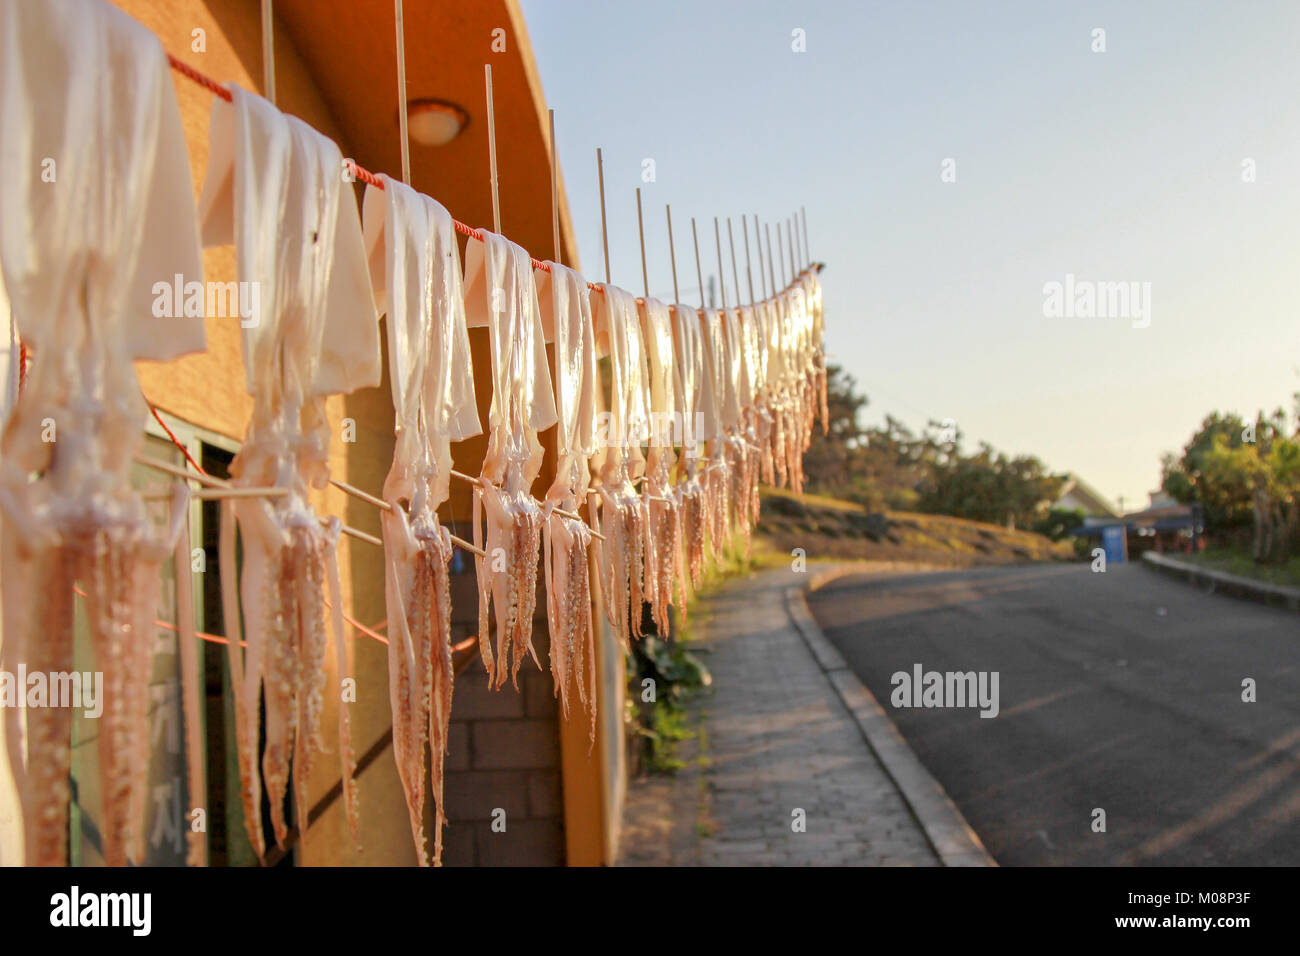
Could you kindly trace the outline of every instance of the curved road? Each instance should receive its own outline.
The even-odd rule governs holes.
[[[1137,564],[1112,565],[1106,573],[1093,573],[1087,564],[1022,566],[907,575],[857,575],[840,579],[808,597],[813,616],[1003,865],[1300,865],[1300,614],[1202,592]],[[901,709],[891,705],[891,674],[923,670],[999,672],[1000,714],[982,719],[975,708]],[[1242,702],[1244,678],[1257,682],[1257,703]],[[1094,808],[1105,810],[1106,833],[1092,832]]]

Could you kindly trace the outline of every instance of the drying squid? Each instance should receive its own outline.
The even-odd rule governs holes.
[[[604,457],[600,467],[597,489],[601,506],[601,531],[604,536],[603,587],[606,615],[621,641],[640,636],[645,590],[646,530],[650,520],[646,498],[635,489],[635,481],[644,477],[645,459],[640,445],[648,433],[650,404],[645,355],[635,299],[630,293],[611,285],[603,285],[594,303],[593,318],[598,350],[608,354],[610,361],[610,407],[603,436]]]
[[[454,552],[448,530],[440,524],[436,509],[448,498],[452,462],[450,445],[479,433],[458,248],[450,214],[436,201],[385,175],[382,189],[368,185],[363,205],[364,229],[378,309],[386,314],[390,377],[395,415],[394,457],[382,493],[389,508],[381,514],[385,555],[385,593],[389,640],[389,691],[393,730],[393,752],[405,797],[419,866],[430,864],[424,831],[426,751],[435,810],[433,865],[440,865],[444,822],[443,771],[448,740],[454,676],[451,648],[450,564]]]
[[[262,850],[257,763],[259,694],[264,699],[266,744],[260,761],[276,842],[283,848],[289,835],[284,800],[292,790],[300,841],[308,829],[307,784],[318,751],[326,750],[321,725],[328,697],[337,703],[339,757],[346,820],[354,841],[359,844],[359,824],[347,688],[351,681],[351,649],[344,636],[337,550],[340,521],[318,517],[309,497],[328,483],[330,430],[325,405],[328,396],[378,384],[381,373],[377,321],[357,209],[339,174],[343,158],[334,142],[259,97],[231,84],[232,103],[214,99],[208,172],[200,205],[207,245],[235,244],[239,280],[260,291],[256,313],[242,323],[246,384],[254,405],[245,440],[231,467],[234,486],[281,486],[288,493],[271,499],[239,498],[234,507],[245,555],[240,590],[247,652],[231,647],[232,682],[240,678],[235,697],[246,826],[255,849]],[[223,588],[234,589],[233,575],[223,575]],[[238,607],[233,594],[226,594],[226,607]],[[333,682],[326,660],[332,647]],[[233,632],[240,617],[226,618]]]
[[[727,308],[722,313],[726,362],[724,366],[727,377],[726,432],[725,447],[729,465],[730,525],[739,531],[745,552],[749,554],[751,520],[757,487],[756,480],[758,465],[748,413],[753,397],[749,355],[742,312],[737,308]]]
[[[715,309],[703,309],[700,314],[703,348],[703,387],[713,395],[713,418],[706,421],[706,446],[708,461],[705,470],[703,505],[704,521],[708,531],[710,553],[715,561],[722,561],[730,535],[732,477],[734,454],[728,449],[726,426],[734,414],[735,394],[730,378],[730,366],[723,313]]]
[[[692,307],[676,304],[670,310],[674,355],[673,363],[675,391],[680,403],[682,430],[682,453],[677,462],[677,482],[672,492],[678,507],[682,555],[681,588],[683,595],[701,586],[704,572],[706,519],[704,506],[705,489],[701,479],[701,461],[699,441],[711,432],[716,415],[712,390],[706,386],[705,345],[699,314]]]
[[[465,282],[468,320],[471,326],[487,325],[489,333],[493,389],[489,418],[488,449],[474,493],[474,540],[486,553],[476,558],[479,596],[479,643],[491,687],[498,688],[509,678],[517,685],[518,668],[528,656],[541,668],[532,641],[543,511],[529,490],[541,467],[543,450],[536,434],[557,421],[545,351],[545,341],[529,253],[499,235],[483,230],[481,242],[468,245]],[[490,643],[490,612],[495,609],[497,643],[495,654]]]
[[[585,523],[557,512],[558,508],[574,514],[585,503],[590,478],[588,460],[596,450],[594,429],[596,376],[594,332],[589,290],[581,275],[552,261],[536,274],[544,334],[554,347],[554,379],[558,425],[556,443],[556,477],[544,500],[544,561],[552,680],[566,720],[569,716],[571,690],[587,709],[590,719],[589,738],[594,746],[596,727],[596,654],[590,585],[592,534]]]
[[[0,267],[17,329],[35,357],[0,441],[4,634],[0,667],[48,674],[73,671],[74,586],[82,589],[95,668],[103,673],[105,709],[97,725],[102,854],[108,865],[143,864],[149,748],[148,686],[153,658],[161,563],[169,558],[185,519],[188,492],[177,485],[164,527],[155,527],[129,480],[147,414],[133,361],[165,361],[205,348],[202,319],[161,316],[153,309],[157,276],[202,276],[186,148],[166,56],[152,33],[107,3],[65,0],[54,4],[0,4],[0,185]],[[67,864],[71,708],[44,705],[26,709],[25,744],[18,707],[4,710],[9,761],[22,807],[25,861],[29,866]],[[58,157],[57,184],[40,181],[50,157]]]
[[[644,589],[659,635],[665,639],[670,635],[669,605],[685,605],[686,593],[682,577],[683,563],[681,547],[681,505],[672,488],[672,470],[675,463],[673,424],[681,420],[682,408],[677,392],[672,317],[668,306],[654,298],[646,298],[639,306],[642,336],[645,342],[651,416],[643,492],[647,510]]]
[[[742,399],[741,422],[738,430],[746,445],[749,466],[746,475],[747,498],[744,510],[746,521],[752,526],[758,522],[760,515],[759,485],[762,478],[764,451],[762,430],[764,409],[760,406],[763,366],[759,345],[760,335],[754,308],[750,306],[739,310],[737,329],[740,336],[742,355]]]

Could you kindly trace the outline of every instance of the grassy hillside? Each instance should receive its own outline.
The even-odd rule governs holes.
[[[946,516],[905,512],[868,512],[859,505],[809,494],[800,499],[788,491],[762,489],[762,516],[757,531],[765,550],[784,557],[795,548],[803,548],[809,560],[874,560],[923,561],[956,567],[1074,559],[1070,542],[1055,543],[1038,534]]]

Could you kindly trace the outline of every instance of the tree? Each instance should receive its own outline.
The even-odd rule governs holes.
[[[869,404],[867,397],[856,393],[856,381],[838,365],[827,365],[829,427],[826,434],[814,428],[812,441],[803,459],[807,490],[813,493],[854,500],[865,491],[867,480],[860,462],[860,455],[867,436],[858,422],[859,411]]]
[[[1041,461],[1031,456],[1008,457],[983,441],[974,455],[965,456],[957,449],[936,464],[929,479],[923,487],[918,504],[920,510],[993,523],[1004,523],[1014,527],[1028,527],[1042,516],[1047,505],[1058,498],[1065,481],[1064,476],[1051,475]]]
[[[825,436],[816,431],[804,459],[807,492],[850,500],[872,510],[921,510],[990,522],[1027,526],[1042,516],[1046,506],[1058,498],[1064,477],[1052,476],[1038,459],[1027,456],[1011,458],[984,444],[976,454],[965,458],[960,451],[961,435],[958,431],[951,442],[941,440],[941,425],[932,421],[920,435],[914,434],[901,422],[887,414],[884,425],[863,429],[857,417],[869,400],[856,392],[856,382],[838,366],[828,366],[828,399],[830,426]]]
[[[1222,439],[1225,449],[1241,448],[1248,433],[1245,421],[1235,413],[1224,415],[1216,411],[1207,416],[1184,448],[1180,458],[1167,453],[1162,460],[1162,486],[1169,495],[1182,504],[1201,503],[1208,530],[1219,531],[1241,526],[1251,522],[1252,512],[1250,492],[1235,476],[1234,472],[1220,469],[1207,476],[1206,463],[1218,440]]]
[[[1253,526],[1252,555],[1257,562],[1281,562],[1297,550],[1300,527],[1300,431],[1288,434],[1286,413],[1280,408],[1266,416],[1261,410],[1250,424],[1236,414],[1214,412],[1206,418],[1178,458],[1167,454],[1163,460],[1162,486],[1181,503],[1201,502],[1208,530],[1221,532],[1249,524]]]

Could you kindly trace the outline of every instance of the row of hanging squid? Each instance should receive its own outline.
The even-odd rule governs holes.
[[[481,434],[467,329],[487,327],[492,384],[487,453],[472,490],[479,652],[492,689],[516,682],[521,666],[543,667],[532,629],[543,591],[548,664],[564,716],[582,707],[596,741],[597,615],[623,645],[642,635],[644,605],[661,636],[703,580],[707,549],[717,558],[737,534],[746,548],[759,511],[759,482],[802,489],[801,459],[817,417],[828,422],[820,288],[814,266],[764,301],[741,307],[697,309],[594,285],[558,262],[535,264],[521,246],[485,229],[467,243],[463,270],[453,219],[440,203],[385,175],[367,186],[359,213],[335,142],[233,83],[213,102],[207,175],[197,206],[167,57],[153,34],[102,0],[0,5],[0,139],[0,270],[16,328],[34,361],[0,438],[0,560],[3,621],[0,668],[71,672],[75,594],[82,591],[96,668],[104,673],[106,705],[98,732],[103,858],[111,865],[143,862],[148,746],[148,683],[162,564],[175,557],[191,803],[203,793],[197,667],[189,574],[188,483],[171,485],[169,521],[156,526],[129,478],[147,411],[133,362],[171,360],[206,348],[203,318],[154,315],[155,281],[202,276],[202,246],[234,245],[238,280],[260,289],[260,313],[242,329],[243,365],[253,410],[228,483],[203,493],[221,498],[220,571],[244,819],[255,852],[264,857],[263,792],[275,842],[287,846],[291,799],[301,839],[308,819],[306,784],[326,741],[325,714],[335,710],[344,806],[352,838],[359,841],[359,811],[348,703],[326,706],[352,674],[337,556],[340,520],[315,512],[310,498],[330,481],[327,398],[381,384],[380,314],[384,315],[394,416],[394,456],[380,495],[393,748],[420,865],[441,860],[444,766],[453,693],[450,579],[455,542],[438,517],[453,478],[451,444]],[[67,860],[71,717],[65,709],[4,710],[6,752],[22,806],[24,861],[59,866]],[[532,494],[544,460],[541,434],[554,428],[555,477],[539,499]],[[42,158],[59,157],[57,189],[38,182]],[[426,774],[435,806],[432,853],[424,831]],[[203,864],[202,833],[190,832],[189,863]],[[41,440],[44,422],[58,422],[57,441]]]

